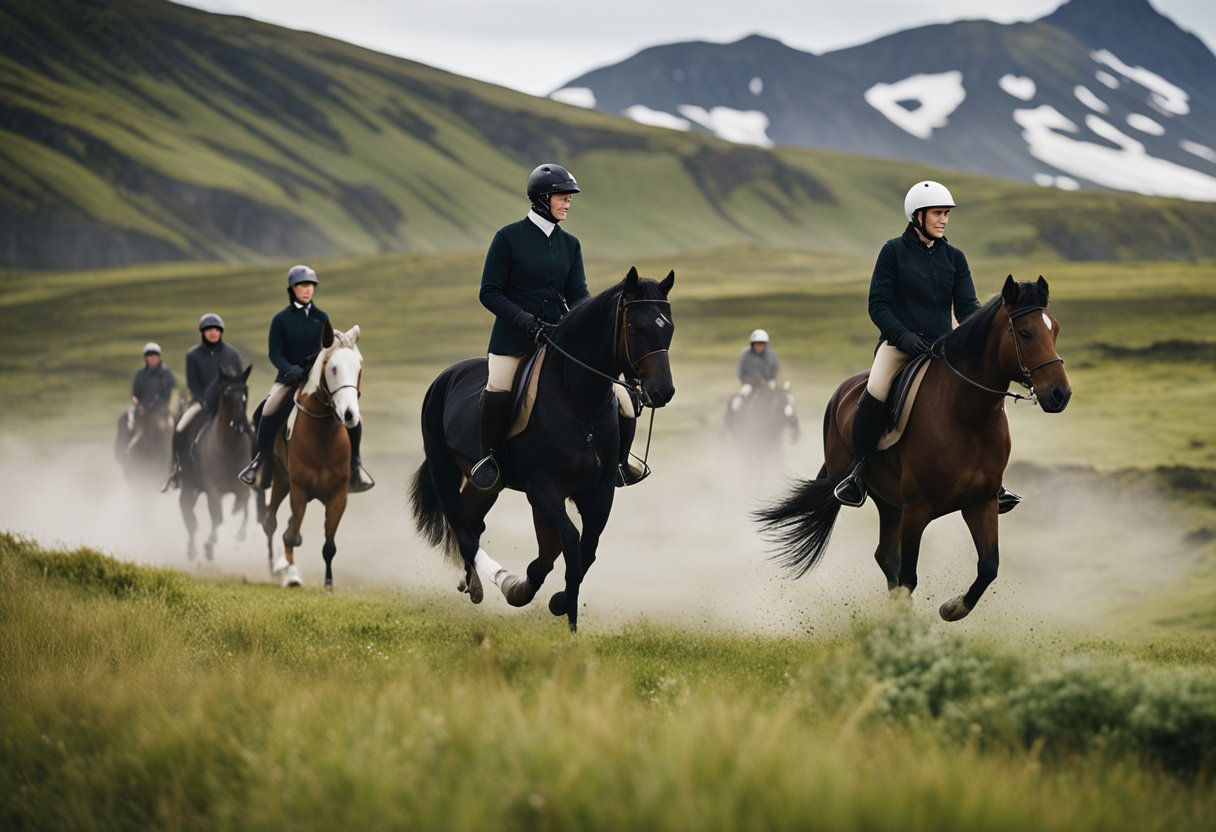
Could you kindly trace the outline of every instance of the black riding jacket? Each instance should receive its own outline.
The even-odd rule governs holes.
[[[176,380],[171,371],[162,362],[155,369],[146,365],[135,373],[132,382],[131,394],[136,401],[147,409],[152,409],[169,403],[172,392],[176,385]]]
[[[190,349],[186,355],[186,374],[188,391],[195,401],[206,403],[208,399],[207,390],[219,379],[221,367],[238,374],[242,371],[242,360],[238,351],[221,339],[213,345],[204,341]]]
[[[942,237],[931,247],[925,245],[913,229],[908,229],[902,236],[886,241],[879,252],[872,276],[869,294],[869,315],[880,331],[882,339],[894,344],[908,331],[919,333],[930,342],[952,330],[951,310],[959,323],[980,308],[965,254]]]
[[[296,366],[306,371],[310,369],[321,349],[321,338],[325,322],[329,320],[327,313],[311,303],[302,308],[293,302],[276,314],[271,321],[268,338],[269,360],[279,372],[275,381],[284,384],[293,383],[287,374]]]
[[[589,299],[580,244],[576,237],[566,232],[558,225],[548,237],[530,218],[526,218],[504,227],[496,233],[487,252],[479,294],[481,303],[496,316],[488,346],[488,352],[501,355],[517,355],[529,350],[533,346],[525,331],[515,324],[518,314],[527,312],[549,323],[557,323],[567,310]]]

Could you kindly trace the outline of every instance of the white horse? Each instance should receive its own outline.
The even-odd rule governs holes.
[[[351,447],[347,430],[360,424],[359,404],[362,356],[356,345],[361,331],[357,325],[345,333],[335,332],[327,320],[322,336],[322,349],[313,365],[307,380],[294,397],[295,409],[275,443],[273,477],[268,508],[263,524],[267,537],[271,574],[280,576],[284,587],[302,586],[302,578],[294,562],[294,549],[302,544],[300,530],[307,504],[313,498],[325,504],[325,541],[322,551],[326,566],[325,585],[332,588],[332,561],[336,551],[334,536],[346,507],[350,479]],[[272,548],[278,507],[289,493],[291,516],[282,537],[285,549],[277,559]]]

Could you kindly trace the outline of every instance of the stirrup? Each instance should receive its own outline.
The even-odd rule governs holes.
[[[238,478],[241,482],[250,487],[255,487],[259,478],[261,460],[259,452],[251,461],[247,466],[238,473]]]
[[[867,491],[860,479],[860,468],[855,468],[850,474],[836,486],[833,493],[836,499],[844,505],[852,507],[862,507],[867,499]]]
[[[469,481],[477,490],[488,491],[492,489],[498,484],[500,477],[500,471],[492,453],[487,455],[473,466],[468,476]]]
[[[1002,514],[1007,513],[1017,506],[1023,499],[1020,495],[1008,490],[1002,485],[997,496],[998,510],[998,514]]]
[[[161,494],[167,492],[171,489],[176,489],[180,488],[181,469],[180,465],[175,465],[160,489]]]
[[[647,464],[643,463],[639,466],[631,462],[618,464],[617,468],[616,487],[626,487],[639,483],[650,475],[651,469]]]
[[[355,463],[352,468],[348,489],[349,493],[360,493],[368,491],[375,486],[375,481],[360,463]]]

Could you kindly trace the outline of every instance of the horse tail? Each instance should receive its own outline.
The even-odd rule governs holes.
[[[455,546],[451,528],[443,511],[443,507],[432,475],[429,459],[424,459],[411,481],[409,496],[418,532],[430,546],[443,549],[445,553],[452,551]]]
[[[841,507],[834,494],[835,482],[826,477],[826,470],[821,470],[821,476],[817,479],[800,481],[782,501],[756,511],[752,514],[763,528],[765,537],[774,544],[782,547],[783,551],[772,555],[771,559],[782,567],[794,578],[802,577],[818,563],[827,546]]]

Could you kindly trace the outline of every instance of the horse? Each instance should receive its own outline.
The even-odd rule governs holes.
[[[251,364],[242,372],[222,367],[216,382],[218,389],[215,414],[199,431],[188,452],[190,459],[183,461],[179,506],[188,534],[187,556],[192,559],[196,556],[195,535],[198,526],[194,508],[200,494],[205,495],[211,519],[211,530],[204,544],[205,559],[212,561],[219,528],[223,521],[223,496],[233,494],[233,514],[240,513],[241,523],[236,536],[237,541],[244,541],[249,515],[249,505],[254,492],[233,476],[249,459],[253,445],[253,433],[246,415],[248,396],[248,379],[252,369]]]
[[[892,594],[912,594],[917,584],[917,567],[923,530],[932,519],[960,511],[973,539],[978,558],[977,576],[966,592],[943,602],[938,612],[945,621],[957,621],[970,613],[997,574],[999,560],[997,495],[1012,446],[1004,404],[1006,397],[1034,402],[1046,413],[1062,413],[1071,398],[1071,388],[1056,346],[1060,326],[1048,309],[1048,283],[1041,275],[1036,283],[1017,282],[1010,275],[997,295],[932,346],[930,359],[902,437],[895,445],[872,456],[864,470],[865,481],[879,513],[880,531],[875,557]],[[795,577],[800,577],[817,564],[827,545],[841,505],[832,493],[852,465],[851,435],[852,417],[869,373],[860,373],[845,380],[830,397],[823,422],[825,461],[815,479],[798,482],[784,499],[754,514],[771,540],[790,549],[773,557]],[[1029,396],[1009,392],[1010,382],[1017,382],[1029,389]]]
[[[458,588],[476,604],[484,598],[479,566],[512,606],[523,607],[533,600],[560,554],[565,559],[564,589],[551,596],[548,609],[554,616],[566,616],[571,633],[577,631],[580,585],[593,562],[613,505],[619,448],[618,401],[612,386],[624,375],[645,407],[664,407],[675,394],[668,353],[674,329],[668,296],[675,279],[673,271],[661,282],[640,277],[633,267],[622,281],[572,309],[546,338],[544,362],[530,419],[524,431],[505,442],[495,455],[502,473],[499,484],[490,491],[478,491],[466,479],[479,454],[477,434],[478,400],[488,375],[486,358],[467,359],[444,370],[428,388],[421,410],[424,458],[412,480],[410,496],[417,530],[431,546],[438,547],[464,572]],[[522,579],[499,565],[479,546],[487,514],[506,487],[525,493],[530,504],[539,552]],[[564,508],[570,498],[581,516],[582,536]]]
[[[323,557],[325,562],[325,588],[333,589],[332,561],[336,554],[335,534],[346,508],[350,481],[351,447],[347,430],[358,425],[361,419],[359,405],[361,377],[363,359],[357,345],[361,329],[356,325],[345,333],[336,331],[327,320],[322,333],[320,350],[306,380],[294,396],[295,413],[275,441],[272,481],[269,499],[263,519],[271,574],[280,576],[284,587],[299,587],[304,582],[294,562],[294,549],[302,545],[301,528],[308,502],[315,499],[325,506]],[[275,559],[273,543],[279,506],[289,494],[291,514],[282,537],[284,551],[281,558]]]
[[[747,397],[738,392],[729,399],[724,419],[724,429],[740,452],[753,464],[764,467],[780,461],[785,441],[796,442],[800,437],[800,429],[790,382],[777,383],[775,380],[757,384]]]
[[[172,436],[174,423],[167,400],[159,400],[149,406],[141,403],[135,406],[131,420],[125,411],[118,419],[115,456],[122,468],[127,483],[131,485],[152,486],[162,479],[169,466]]]

